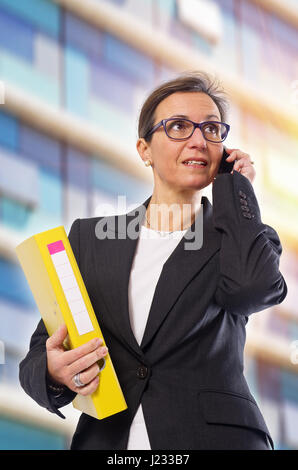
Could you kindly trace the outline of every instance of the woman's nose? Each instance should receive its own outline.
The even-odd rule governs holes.
[[[197,127],[194,131],[192,135],[188,140],[189,145],[193,146],[194,145],[198,146],[201,148],[206,148],[207,144],[207,143],[200,129]]]

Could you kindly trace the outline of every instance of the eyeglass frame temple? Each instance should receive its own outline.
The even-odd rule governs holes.
[[[193,134],[196,128],[199,128],[202,133],[201,128],[204,124],[209,123],[218,123],[223,124],[226,128],[227,135],[225,136],[224,141],[227,136],[230,129],[230,125],[229,124],[218,121],[205,121],[201,123],[196,123],[188,119],[179,119],[185,121],[190,122],[192,123],[194,127],[192,132],[190,136],[185,139],[174,139],[168,135],[166,128],[166,124],[168,121],[179,120],[178,118],[167,118],[169,119],[164,119],[155,125],[145,136],[145,138],[146,138],[154,132],[162,125],[166,134],[170,139],[177,140],[185,140],[191,137]]]
[[[155,132],[162,124],[164,128],[164,121],[165,121],[167,120],[163,120],[161,121],[154,126],[151,130],[146,133],[145,138],[146,138],[154,132]],[[165,128],[164,129],[165,131]]]

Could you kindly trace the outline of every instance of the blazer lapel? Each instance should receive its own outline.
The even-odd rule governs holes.
[[[141,227],[145,213],[151,198],[151,195],[143,204],[129,213],[115,217],[115,227],[112,233],[114,240],[106,244],[106,250],[101,250],[100,265],[98,272],[100,284],[106,286],[106,293],[103,292],[105,302],[109,308],[110,318],[122,339],[135,352],[139,355],[152,339],[161,324],[175,303],[180,294],[191,279],[201,270],[208,260],[220,247],[221,235],[213,228],[212,217],[212,206],[206,197],[202,196],[203,224],[203,243],[201,249],[185,249],[186,244],[191,244],[190,232],[194,232],[196,223],[199,217],[184,235],[165,263],[155,289],[146,326],[141,345],[138,344],[132,330],[129,315],[128,289],[130,273]],[[107,280],[114,280],[107,285]]]
[[[103,287],[100,291],[105,304],[108,308],[107,317],[105,323],[108,325],[111,321],[121,340],[139,355],[143,354],[132,330],[129,315],[128,289],[130,273],[140,231],[140,227],[147,207],[151,198],[151,195],[143,204],[129,213],[113,217],[104,218],[105,221],[110,222],[107,226],[108,235],[106,239],[100,241],[101,247],[100,251],[95,250],[95,255],[97,258],[96,265],[98,285]]]

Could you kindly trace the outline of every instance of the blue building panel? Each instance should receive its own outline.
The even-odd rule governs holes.
[[[43,33],[38,31],[35,35],[34,42],[34,65],[35,69],[45,76],[53,79],[57,83],[61,81],[62,68],[62,64],[61,57],[63,53],[62,47],[58,41]]]
[[[259,58],[260,46],[261,46],[259,36],[254,29],[247,26],[243,25],[241,32],[243,46],[246,52],[242,57],[242,61],[243,71],[244,77],[253,83],[258,83],[259,76],[260,70],[260,56]]]
[[[20,130],[20,154],[35,162],[40,166],[49,170],[56,175],[61,175],[61,143],[36,130],[21,123]]]
[[[15,154],[11,152],[0,151],[0,187],[1,193],[10,197],[17,201],[21,201],[25,205],[36,206],[38,202],[38,173],[37,166],[30,162],[26,162]]]
[[[1,224],[7,226],[16,231],[21,231],[27,224],[31,214],[32,210],[28,206],[14,200],[8,197],[2,196],[0,199],[0,216]]]
[[[63,208],[63,193],[62,180],[52,173],[43,168],[40,171],[39,183],[40,193],[39,197],[40,205],[40,209],[46,214],[53,215],[61,218],[62,220],[63,214],[62,210]]]
[[[264,25],[268,22],[268,13],[258,6],[246,1],[247,2],[239,2],[239,13],[243,22],[250,27],[254,28],[256,32],[260,32],[264,29]]]
[[[297,54],[298,46],[298,29],[291,25],[274,15],[270,15],[268,22],[268,29],[271,33],[273,39],[281,49],[286,49],[284,50],[290,49],[292,52]]]
[[[24,59],[13,54],[8,51],[2,49],[0,55],[0,67],[2,80],[7,81],[15,85],[21,89],[39,98],[52,105],[57,106],[60,104],[60,85],[58,81],[40,72]]]
[[[0,449],[5,450],[61,450],[66,448],[65,439],[63,435],[43,428],[39,428],[29,424],[16,421],[6,418],[8,417],[0,416]]]
[[[297,404],[298,406],[298,375],[292,373],[282,369],[281,374],[281,384],[282,396],[284,400],[288,400]]]
[[[153,83],[154,79],[154,61],[147,56],[112,36],[108,34],[105,34],[104,39],[104,56],[106,61],[120,69],[124,73],[128,74],[131,78],[137,82],[141,82],[145,85],[149,85]]]
[[[0,46],[10,51],[15,54],[19,55],[24,58],[32,63],[33,57],[34,29],[28,24],[23,22],[15,17],[11,15],[6,13],[0,9]]]
[[[121,73],[103,62],[91,65],[90,82],[90,91],[97,96],[122,109],[127,112],[133,112],[134,106],[134,95],[135,87],[133,81],[127,77],[127,75]]]
[[[78,49],[82,52],[91,57],[98,60],[102,55],[102,45],[103,33],[93,26],[89,24],[77,17],[67,12],[65,16],[65,33],[66,43]]]
[[[8,300],[27,307],[32,308],[36,305],[32,294],[29,287],[28,288],[28,283],[20,266],[16,264],[10,262],[0,257],[0,296]]]
[[[235,16],[232,12],[226,11],[222,13],[223,32],[221,40],[222,43],[229,48],[229,50],[232,54],[233,56],[235,53],[234,46],[237,41],[238,27],[236,21]]]
[[[258,386],[261,396],[265,399],[269,399],[274,402],[279,403],[282,397],[281,392],[281,377],[280,372],[278,368],[267,363],[259,359],[257,362],[257,377]]]
[[[132,203],[145,200],[152,191],[150,186],[137,180],[131,176],[123,174],[120,170],[112,167],[103,161],[94,159],[92,169],[93,186],[104,192],[108,195],[127,196],[127,202]]]
[[[0,110],[0,145],[16,151],[19,146],[19,124],[18,120],[11,115]]]
[[[204,54],[207,55],[211,56],[212,54],[212,45],[204,38],[195,32],[192,32],[192,37],[193,45]]]
[[[19,17],[25,20],[44,31],[53,36],[58,37],[60,30],[60,7],[50,0],[0,0],[0,7],[14,13]]]
[[[174,39],[179,41],[189,47],[193,46],[192,45],[192,30],[183,22],[182,22],[178,19],[174,18],[170,18],[168,31],[169,33]]]
[[[128,0],[110,0],[111,3],[116,5],[119,6],[124,6],[127,1]],[[103,0],[97,0],[96,1],[100,2]],[[148,0],[150,1],[152,0]]]
[[[176,0],[158,0],[158,5],[161,11],[162,11],[168,15],[174,17],[176,16],[177,12]]]
[[[122,139],[127,145],[135,145],[136,139],[135,131],[131,116],[124,112],[107,101],[94,96],[89,99],[89,118],[96,126],[110,134],[111,137],[117,137],[118,141]]]
[[[68,146],[66,156],[66,175],[67,183],[80,188],[86,191],[90,190],[90,158],[86,155],[75,149]]]
[[[298,345],[298,324],[296,320],[289,320],[289,331],[290,337],[293,341],[297,341],[297,347]],[[296,350],[297,352],[298,355],[298,350]]]
[[[1,296],[0,301],[0,313],[1,335],[1,341],[3,341],[7,349],[17,349],[21,351],[26,350],[28,346],[28,339],[32,337],[32,333],[35,329],[40,319],[40,313],[36,304],[31,307],[10,301],[4,300]],[[32,305],[35,302],[32,294]],[[7,354],[5,354],[5,363],[7,358]],[[8,350],[4,351],[9,354]],[[18,328],[14,327],[18,324]],[[28,290],[30,289],[28,283]]]
[[[234,10],[234,0],[216,0],[216,4],[217,3],[219,7],[221,7],[223,12],[225,11],[229,11],[233,12]]]
[[[68,46],[65,49],[65,79],[66,101],[65,105],[68,111],[86,118],[88,114],[89,81],[90,83],[89,74],[89,65],[87,57],[82,53],[72,47]]]

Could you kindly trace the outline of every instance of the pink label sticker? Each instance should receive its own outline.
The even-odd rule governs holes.
[[[47,245],[49,251],[51,255],[58,252],[65,250],[62,240],[58,240],[58,241],[51,243]]]

